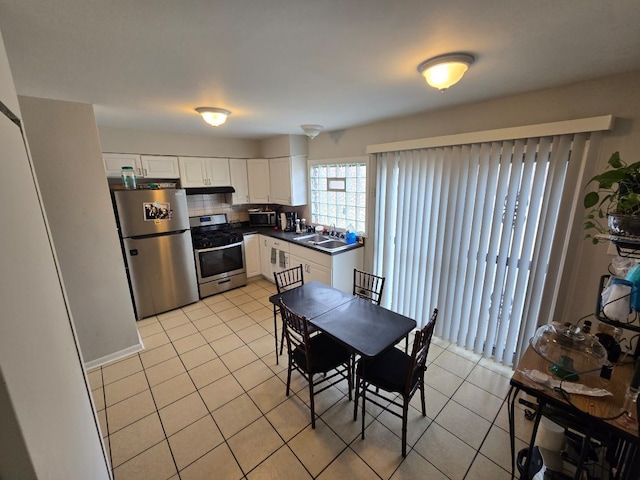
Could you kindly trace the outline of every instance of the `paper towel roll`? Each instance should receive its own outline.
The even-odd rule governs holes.
[[[534,445],[555,452],[559,452],[563,449],[564,439],[564,428],[546,417],[542,417],[537,431]]]
[[[611,285],[610,294],[603,308],[604,314],[611,319],[621,321],[627,319],[630,312],[630,301],[631,287],[626,285],[619,284]]]

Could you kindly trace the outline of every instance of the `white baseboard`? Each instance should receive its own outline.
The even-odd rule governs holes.
[[[144,350],[144,345],[139,333],[138,331],[138,344],[129,347],[119,351],[91,361],[85,363],[84,367],[86,371],[99,367],[103,366],[114,361],[122,359],[140,351]]]

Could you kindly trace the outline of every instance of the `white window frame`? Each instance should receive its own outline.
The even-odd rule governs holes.
[[[307,161],[307,175],[309,183],[308,195],[309,215],[313,219],[313,205],[311,199],[312,192],[311,183],[311,168],[320,165],[334,165],[356,163],[361,163],[365,164],[367,173],[366,177],[365,216],[365,229],[361,234],[367,238],[371,223],[370,206],[374,205],[371,198],[373,193],[371,187],[372,183],[372,165],[369,156],[364,156],[347,157],[339,158],[315,159]],[[345,230],[342,228],[335,228],[339,231]]]

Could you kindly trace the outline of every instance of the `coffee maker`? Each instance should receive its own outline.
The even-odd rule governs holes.
[[[281,230],[284,231],[291,232],[295,231],[296,225],[296,221],[298,218],[297,212],[282,212],[280,216],[281,220]]]

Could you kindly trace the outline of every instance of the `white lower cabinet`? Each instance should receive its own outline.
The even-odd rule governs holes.
[[[300,265],[303,265],[303,273],[305,282],[318,281],[348,293],[353,293],[353,272],[354,268],[362,269],[364,248],[358,248],[340,253],[336,255],[332,255],[305,247],[299,245],[294,242],[290,242],[259,234],[259,242],[261,274],[270,281],[274,283],[274,272]],[[284,261],[284,268],[281,264],[281,254]]]
[[[363,249],[359,248],[340,253],[336,255],[331,255],[291,243],[289,253],[289,258],[291,266],[302,264],[303,266],[305,282],[312,281],[319,281],[351,294],[353,290],[353,272],[354,268],[362,269],[363,259]]]
[[[261,263],[261,274],[270,281],[275,283],[274,273],[280,271],[284,270],[290,267],[289,250],[290,246],[289,242],[271,237],[261,235],[260,247]]]
[[[316,281],[331,285],[332,281],[332,269],[313,262],[311,262],[301,257],[290,254],[290,263],[292,267],[302,264],[303,266],[303,274],[305,282]]]
[[[250,278],[261,274],[260,249],[259,235],[254,234],[244,236],[245,257],[246,265],[246,274],[248,278]]]

